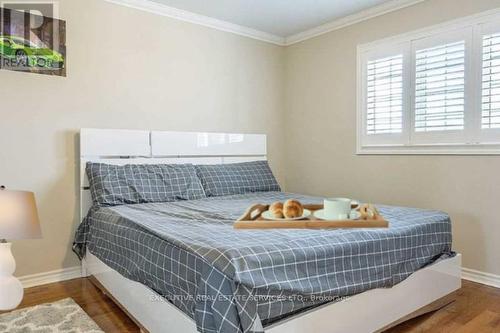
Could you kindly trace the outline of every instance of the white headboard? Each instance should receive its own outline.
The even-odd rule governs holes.
[[[266,135],[260,134],[238,134],[191,132],[176,132],[108,129],[80,129],[80,220],[84,217],[91,205],[91,200],[85,168],[87,161],[121,165],[128,164],[181,163],[204,164],[218,164],[262,160],[267,160],[267,150]]]

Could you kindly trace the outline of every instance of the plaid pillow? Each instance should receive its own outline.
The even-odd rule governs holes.
[[[95,205],[106,206],[158,202],[168,202],[182,200],[192,200],[206,197],[201,182],[197,176],[194,166],[189,164],[170,165],[166,164],[146,165],[148,164],[126,165],[121,166],[98,163],[87,163],[86,170],[88,176],[92,198]]]
[[[267,161],[256,161],[252,162],[229,164],[207,165],[196,165],[197,174],[201,180],[204,189],[207,196],[220,196],[238,194],[242,194],[252,192],[281,191],[280,187],[273,174],[269,166]]]

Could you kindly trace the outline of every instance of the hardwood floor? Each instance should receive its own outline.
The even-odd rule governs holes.
[[[442,333],[446,332],[463,333],[496,332],[500,332],[500,289],[462,280],[462,287],[458,294],[457,301],[442,309],[419,317],[401,324],[387,331],[389,333],[429,332]]]
[[[388,333],[442,332],[465,333],[500,332],[500,289],[490,287],[467,281],[463,281],[463,287],[458,293],[457,301],[433,313],[427,314],[399,325],[387,331]],[[105,332],[112,333],[139,332],[139,328],[110,299],[104,295],[87,279],[77,279],[68,281],[27,289],[21,308],[54,301],[69,297],[73,298],[96,322]]]
[[[24,299],[19,308],[51,302],[70,297],[81,306],[84,311],[107,333],[113,333],[140,332],[138,328],[131,319],[129,319],[122,310],[90,282],[90,279],[77,279],[26,289]]]

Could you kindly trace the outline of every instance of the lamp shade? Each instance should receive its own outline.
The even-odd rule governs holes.
[[[35,199],[34,193],[30,192],[5,190],[6,189],[0,189],[0,239],[7,239],[11,240],[41,238],[41,233]]]

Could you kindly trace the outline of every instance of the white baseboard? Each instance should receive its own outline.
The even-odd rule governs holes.
[[[75,266],[73,267],[30,275],[24,276],[19,278],[25,289],[26,288],[73,279],[82,277],[81,266]],[[497,275],[467,268],[462,268],[462,278],[474,282],[495,287],[500,289],[500,275]]]
[[[491,274],[491,273],[482,272],[477,270],[465,268],[462,268],[462,277],[463,279],[498,288],[500,288],[500,275]]]
[[[80,265],[72,267],[46,272],[29,275],[23,276],[19,278],[24,288],[28,288],[42,285],[52,283],[73,279],[82,277]]]

